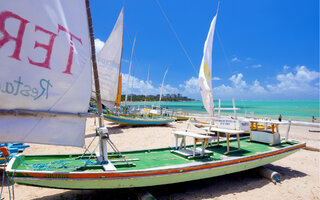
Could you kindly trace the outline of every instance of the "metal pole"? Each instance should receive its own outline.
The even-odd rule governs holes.
[[[125,107],[127,102],[128,88],[130,80],[130,76],[131,72],[132,61],[134,49],[136,38],[136,36],[135,36],[132,49],[130,62],[129,69],[128,77],[127,82],[126,90],[125,103]]]
[[[289,133],[291,124],[291,120],[289,118],[288,122],[288,126],[287,127],[285,140],[288,141],[289,139]]]
[[[133,87],[134,83],[134,78],[135,70],[133,70],[133,76],[132,81],[131,94],[131,100],[130,100],[132,105],[133,101],[132,99],[133,97],[134,85]]]
[[[146,106],[146,102],[148,91],[148,87],[149,75],[150,65],[149,63],[148,70],[147,78],[146,87],[146,91],[144,105],[144,109]]]
[[[234,118],[237,119],[236,110],[234,97],[232,100],[234,113]]]
[[[163,87],[165,78],[169,68],[169,66],[168,66],[164,75],[161,88],[159,100],[159,111],[160,109],[160,105],[162,94]]]
[[[218,107],[219,107],[218,111],[218,115],[220,118],[221,110],[221,100],[219,98],[219,103]]]

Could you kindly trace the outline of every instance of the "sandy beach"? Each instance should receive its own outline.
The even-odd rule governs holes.
[[[307,149],[302,150],[288,157],[269,165],[269,167],[279,172],[282,176],[281,184],[274,184],[268,180],[262,177],[254,170],[250,170],[238,173],[196,181],[164,186],[147,188],[148,191],[158,199],[266,199],[280,199],[284,200],[303,199],[320,199],[320,171],[319,164],[320,132],[309,132],[309,130],[320,130],[313,127],[308,127],[292,126],[290,132],[289,138],[307,142]],[[107,128],[109,129],[110,137],[120,151],[173,146],[174,140],[171,131],[187,127],[185,122],[173,122],[166,126],[132,127],[122,127],[116,124],[105,121]],[[14,196],[16,200],[25,199],[132,199],[138,199],[133,191],[128,189],[116,190],[71,190],[43,188],[14,184]],[[30,147],[25,150],[22,154],[32,154],[83,153],[83,148],[30,144]],[[95,130],[94,119],[87,119],[86,144],[89,144],[95,135]],[[9,199],[7,183],[5,184],[2,199]],[[280,133],[285,133],[286,127],[280,125]],[[96,147],[97,141],[91,146],[91,151]]]

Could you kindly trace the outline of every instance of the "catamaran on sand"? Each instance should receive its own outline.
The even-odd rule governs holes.
[[[120,152],[111,141],[103,120],[98,73],[96,69],[96,60],[89,2],[84,0],[66,1],[2,0],[0,10],[0,32],[2,36],[0,40],[0,78],[1,84],[0,101],[5,103],[0,104],[0,141],[5,142],[22,142],[84,147],[85,125],[91,92],[91,66],[93,66],[99,118],[99,126],[97,130],[99,141],[99,153],[88,153],[56,155],[20,155],[11,159],[6,169],[8,175],[15,183],[47,187],[79,189],[126,188],[161,185],[202,179],[241,171],[264,165],[283,158],[305,147],[305,143],[282,138],[277,132],[277,123],[270,122],[273,126],[272,130],[256,130],[251,132],[251,137],[238,138],[242,130],[227,129],[222,127],[212,126],[204,135],[195,132],[179,131],[172,132],[172,137],[176,138],[175,148],[148,149],[128,152]],[[216,16],[215,15],[207,38],[212,38]],[[194,144],[190,146],[184,144],[186,137],[190,137],[194,140]],[[220,141],[219,133],[227,134],[226,140]],[[204,63],[206,75],[211,64]],[[206,45],[212,43],[212,39],[207,39]],[[231,139],[230,135],[235,135],[238,139]],[[212,103],[205,99],[204,102]],[[107,149],[112,148],[112,153]]]

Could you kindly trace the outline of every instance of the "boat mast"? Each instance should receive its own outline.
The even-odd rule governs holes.
[[[159,106],[158,104],[160,110],[160,105],[162,94],[164,82],[165,78],[169,68],[169,66],[168,66],[165,73],[163,78],[162,83],[160,94],[159,101]]]
[[[234,118],[237,119],[236,111],[235,102],[234,98],[232,98],[233,108],[234,114]]]
[[[97,103],[97,106],[99,118],[99,128],[97,129],[99,134],[100,153],[102,160],[106,160],[108,159],[107,154],[107,150],[106,141],[107,137],[103,134],[107,134],[107,130],[104,125],[104,120],[102,114],[102,107],[100,91],[99,79],[97,67],[96,56],[94,41],[94,36],[92,22],[92,18],[91,13],[89,0],[86,0],[86,5],[88,21],[89,30],[91,46],[91,54],[92,64],[94,76],[95,87]]]
[[[133,70],[133,75],[131,89],[131,100],[130,100],[132,105],[133,102],[132,99],[133,98],[133,94],[134,86],[133,87],[134,83],[134,78],[135,70]]]
[[[148,86],[149,76],[150,65],[149,63],[147,77],[146,88],[146,92],[145,96],[144,107],[146,107],[146,102],[147,96],[148,92],[147,94],[148,90]]]
[[[117,101],[116,105],[117,103],[117,107],[120,107],[121,99],[122,82],[122,77],[121,73],[122,61],[123,49],[123,45],[122,43],[121,50],[121,55],[120,64],[119,71],[118,88]],[[123,36],[124,38],[123,33],[124,31],[122,31],[122,42],[123,40]],[[122,8],[124,11],[124,1],[123,4],[123,8]],[[124,23],[124,17],[123,19],[123,25]]]
[[[128,88],[130,81],[130,77],[132,62],[133,55],[134,49],[136,38],[136,36],[135,36],[132,49],[130,62],[129,69],[128,77],[126,87],[126,92],[125,101],[125,105],[126,107],[127,99],[128,92]]]
[[[118,85],[118,91],[115,105],[116,107],[120,107],[121,102],[121,98],[122,84],[122,76],[120,72],[119,76]]]

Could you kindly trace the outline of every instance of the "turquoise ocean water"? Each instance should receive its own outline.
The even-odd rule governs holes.
[[[236,101],[236,107],[241,109],[237,111],[237,115],[244,115],[247,111],[247,116],[266,117],[270,118],[277,119],[280,114],[282,115],[282,119],[286,120],[291,119],[291,120],[310,121],[312,120],[312,116],[316,116],[318,123],[320,118],[319,109],[320,101]],[[189,113],[193,113],[206,114],[207,112],[203,107],[203,103],[199,101],[192,102],[161,102],[161,107],[168,107],[168,109],[176,111],[180,111]],[[221,107],[226,108],[232,108],[232,101],[221,101]],[[226,115],[233,114],[233,111],[221,111],[221,113]],[[158,102],[148,102],[146,106],[158,105]],[[143,103],[134,103],[134,105],[138,105],[142,106],[145,104]],[[215,107],[218,107],[218,102],[214,102]]]

